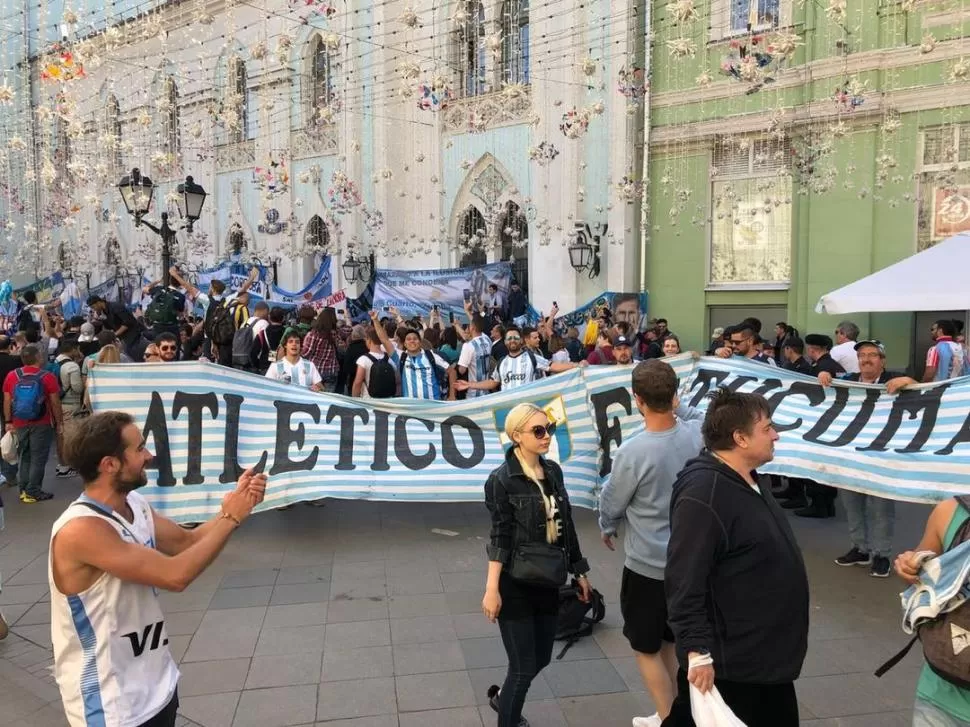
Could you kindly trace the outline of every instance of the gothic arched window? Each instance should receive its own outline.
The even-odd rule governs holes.
[[[164,151],[172,157],[173,165],[177,160],[179,149],[179,133],[178,122],[179,118],[178,99],[178,92],[176,84],[172,77],[167,77],[162,84],[161,95],[163,101],[161,119],[161,145]]]
[[[500,20],[502,31],[502,65],[501,72],[502,82],[529,84],[529,7],[528,0],[504,0],[502,7]]]
[[[487,228],[485,220],[481,212],[475,206],[469,206],[464,213],[458,227],[458,248],[462,255],[458,267],[468,267],[487,264],[487,260],[485,248],[485,241],[487,237]]]
[[[102,124],[102,133],[112,139],[111,152],[110,158],[116,172],[123,167],[123,161],[121,145],[122,139],[122,125],[120,115],[120,105],[115,95],[109,94],[105,102]]]
[[[316,120],[321,110],[330,105],[332,98],[331,61],[329,52],[325,44],[319,35],[314,35],[311,41],[312,45],[309,61],[308,86],[309,115],[312,120]]]
[[[329,246],[329,233],[323,220],[319,215],[314,215],[307,223],[304,239],[306,249],[315,253],[321,253],[326,251]]]
[[[528,270],[529,266],[528,223],[524,214],[516,203],[510,200],[506,204],[500,220],[499,236],[502,243],[502,260],[511,262],[514,279],[518,282],[524,293],[528,296],[529,284]]]
[[[229,57],[227,67],[226,92],[225,101],[229,115],[233,118],[233,122],[228,129],[230,143],[238,143],[244,141],[248,138],[247,89],[248,81],[245,63],[239,56],[235,55]]]

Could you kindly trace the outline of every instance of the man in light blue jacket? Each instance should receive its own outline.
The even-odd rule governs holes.
[[[688,460],[696,456],[702,448],[701,426],[704,414],[688,407],[678,407],[678,379],[670,365],[657,358],[637,364],[632,373],[632,387],[636,405],[644,420],[644,429],[619,447],[614,456],[611,475],[600,496],[600,527],[604,544],[614,551],[613,539],[621,521],[626,520],[624,541],[625,561],[621,584],[621,610],[624,620],[623,632],[633,649],[642,679],[658,711],[657,715],[633,718],[633,727],[658,727],[669,712],[675,695],[677,664],[672,633],[667,621],[664,573],[670,529],[669,511],[672,488],[678,474]]]

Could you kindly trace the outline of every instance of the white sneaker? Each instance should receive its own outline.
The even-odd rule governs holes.
[[[632,721],[632,727],[661,727],[662,723],[662,719],[660,718],[658,712],[648,717],[634,717]]]

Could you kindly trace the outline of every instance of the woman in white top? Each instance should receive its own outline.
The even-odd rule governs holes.
[[[265,375],[269,379],[280,381],[292,385],[304,387],[314,391],[322,391],[322,377],[314,364],[310,361],[301,357],[301,349],[302,343],[299,333],[295,331],[289,331],[284,337],[282,341],[284,356],[270,365]]]

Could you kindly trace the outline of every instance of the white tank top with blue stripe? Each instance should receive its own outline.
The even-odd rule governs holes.
[[[171,701],[177,686],[179,671],[170,653],[164,619],[154,587],[124,581],[105,573],[83,593],[66,597],[55,586],[49,555],[48,569],[51,597],[51,624],[55,677],[61,693],[67,719],[71,727],[136,727],[157,714]],[[154,523],[150,507],[140,494],[133,492],[126,497],[134,517],[131,523],[99,503],[83,495],[68,508],[52,526],[51,542],[64,525],[77,517],[98,517],[109,523],[126,542],[155,547]],[[92,509],[81,502],[86,502],[98,509]]]

